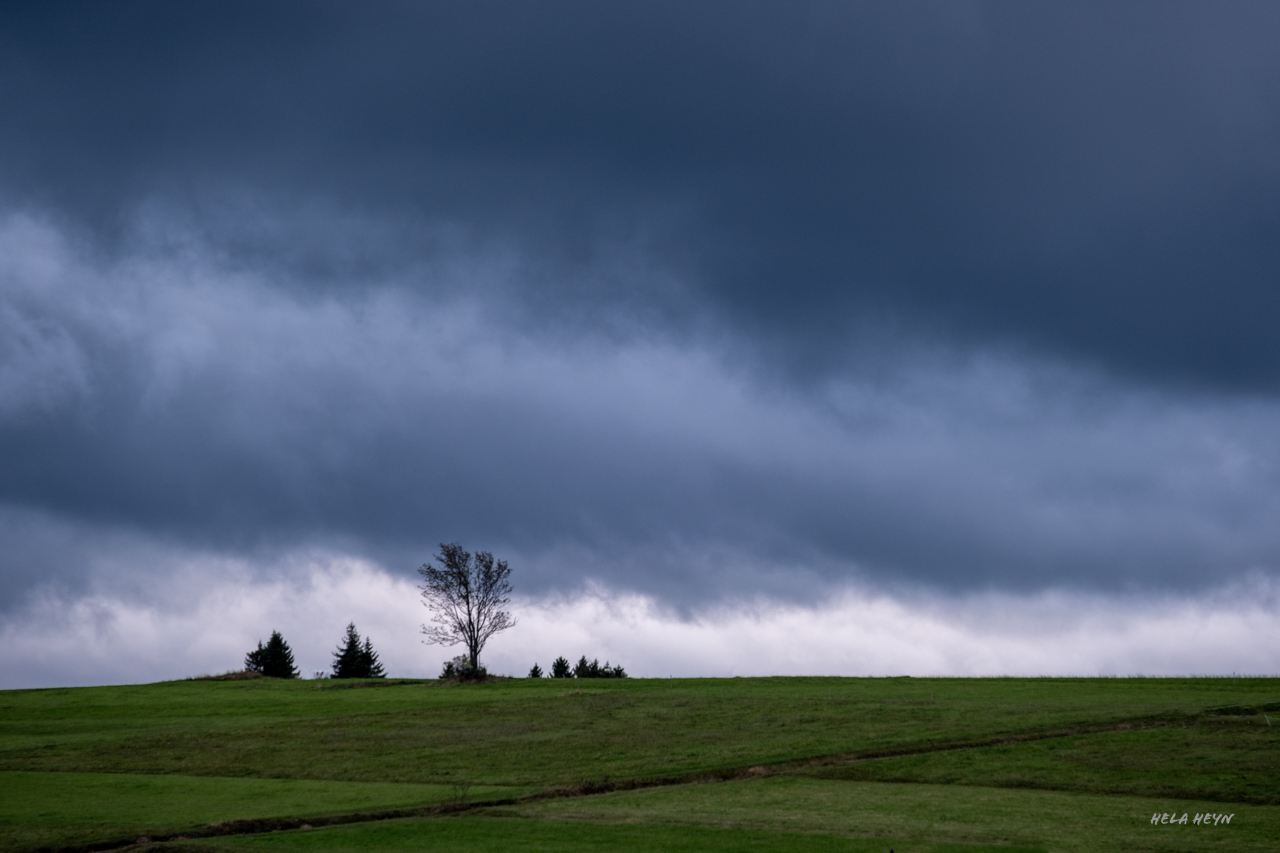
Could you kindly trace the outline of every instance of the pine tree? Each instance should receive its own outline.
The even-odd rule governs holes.
[[[372,645],[371,638],[365,638],[363,642],[353,622],[346,627],[346,633],[339,647],[335,652],[332,666],[334,678],[385,678],[385,672]]]
[[[245,664],[245,671],[260,673],[263,671],[265,656],[266,652],[262,642],[258,641],[257,648],[251,651],[246,655]]]
[[[363,677],[370,678],[385,678],[385,672],[378,659],[378,656],[372,647],[371,638],[366,637],[361,652],[361,664],[363,671]]]
[[[344,639],[334,654],[332,666],[332,678],[352,678],[363,677],[363,667],[361,643],[361,639],[353,622],[348,624]]]
[[[622,665],[613,666],[607,661],[603,666],[599,664],[598,659],[588,661],[584,654],[572,670],[572,676],[580,679],[585,678],[624,678],[628,677]]]
[[[259,641],[256,649],[251,651],[246,655],[245,666],[246,670],[257,672],[269,677],[290,679],[300,677],[290,648],[279,631],[273,631],[269,640],[265,646]]]
[[[556,678],[567,678],[572,677],[570,665],[567,659],[560,655],[553,663],[551,677]]]
[[[529,678],[543,678],[543,672],[539,665],[535,663],[529,672],[528,675]]]

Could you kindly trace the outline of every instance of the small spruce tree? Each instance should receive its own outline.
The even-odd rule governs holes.
[[[577,678],[624,678],[628,677],[622,665],[613,666],[607,661],[603,666],[599,664],[598,659],[594,659],[588,662],[584,655],[574,667],[572,675]]]
[[[553,678],[567,678],[572,677],[570,665],[567,659],[561,656],[553,662],[551,676]]]
[[[333,678],[384,678],[385,673],[372,646],[370,638],[365,638],[363,642],[353,622],[347,626],[345,635],[333,657]]]
[[[278,631],[273,631],[266,645],[259,641],[256,649],[252,650],[246,655],[245,670],[257,672],[268,677],[281,678],[297,678],[300,674],[296,668],[291,649]]]
[[[371,638],[366,637],[361,652],[361,662],[365,673],[364,677],[371,678],[385,678],[385,672],[378,659],[378,656],[372,647]]]
[[[539,665],[535,663],[529,672],[528,675],[529,678],[543,678],[543,672]]]
[[[361,668],[361,639],[353,623],[348,624],[344,638],[333,655],[332,678],[356,678]]]

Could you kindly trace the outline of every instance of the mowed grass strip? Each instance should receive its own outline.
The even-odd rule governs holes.
[[[0,850],[20,851],[154,835],[178,834],[223,821],[281,817],[314,818],[336,814],[434,806],[464,796],[473,801],[517,797],[528,790],[478,786],[464,791],[453,786],[410,784],[326,782],[292,780],[70,773],[0,772]]]
[[[1268,726],[1263,716],[1199,717],[1181,725],[1067,737],[980,748],[844,763],[809,771],[816,778],[1033,788],[1100,793],[1117,793],[1153,797],[1197,798],[1228,802],[1280,805],[1280,725]]]
[[[456,817],[445,820],[390,821],[376,826],[354,826],[221,840],[193,845],[157,845],[155,850],[212,851],[266,851],[285,853],[377,853],[412,850],[439,850],[454,853],[492,853],[515,850],[538,853],[594,853],[601,851],[645,851],[649,853],[738,853],[885,853],[890,849],[882,839],[858,839],[826,834],[798,834],[690,826],[636,825],[605,825],[551,821]],[[895,842],[894,853],[1045,853],[1041,848],[955,844],[934,842],[907,841]]]
[[[642,790],[487,809],[496,819],[556,820],[620,825],[647,824],[752,830],[791,834],[828,833],[846,837],[883,839],[882,849],[907,850],[906,842],[943,842],[959,844],[1006,845],[1076,853],[1155,850],[1172,851],[1274,851],[1280,835],[1280,807],[1239,805],[1211,802],[960,786],[830,781],[796,777],[771,778]],[[1194,825],[1189,821],[1198,813],[1235,813],[1230,825]],[[1186,825],[1151,825],[1152,813],[1190,814]]]
[[[373,825],[358,825],[158,846],[151,849],[201,853],[262,851],[272,853],[399,853],[403,851],[449,851],[453,853],[494,853],[517,850],[532,853],[595,853],[602,851],[644,851],[648,853],[884,853],[890,849],[882,839],[858,839],[826,834],[799,834],[693,826],[673,826],[642,824],[618,825],[462,816],[445,819],[399,820]],[[934,842],[907,841],[894,843],[894,853],[1045,853],[1041,848],[954,844]]]
[[[635,679],[589,682],[523,679],[486,685],[444,686],[429,682],[409,682],[366,689],[335,682],[176,682],[146,686],[0,692],[0,770],[101,771],[328,780],[569,786],[592,780],[651,779],[852,753],[906,752],[1005,737],[1028,737],[1108,726],[1155,717],[1175,721],[1216,705],[1265,703],[1280,696],[1278,679],[904,679],[767,678],[759,679]]]
[[[510,850],[557,851],[641,850],[650,851],[869,851],[904,853],[976,853],[981,851],[1065,853],[1220,852],[1258,853],[1275,850],[1275,838],[1280,837],[1280,807],[1246,806],[1223,809],[1221,804],[1053,792],[928,785],[823,781],[788,776],[765,779],[650,789],[485,809],[480,813],[214,839],[186,849],[208,851],[367,853],[408,850],[493,851]],[[1194,815],[1198,812],[1234,814],[1230,824],[1151,825],[1152,812]]]

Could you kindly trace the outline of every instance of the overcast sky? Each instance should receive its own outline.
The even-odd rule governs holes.
[[[299,653],[317,670],[356,614],[406,673],[432,674],[447,653],[417,645],[413,573],[445,541],[507,557],[528,618],[507,645],[601,655],[667,675],[664,638],[702,630],[698,674],[798,671],[927,673],[1277,671],[1280,651],[1242,653],[1233,624],[1276,635],[1280,594],[1280,6],[1259,4],[1103,3],[162,3],[5,5],[0,29],[0,636],[48,639],[40,666],[0,661],[0,686],[174,677],[239,666],[243,647],[284,624],[318,632]],[[866,621],[868,635],[843,631],[819,661],[791,626]],[[1030,621],[995,637],[984,614],[1022,609],[1064,621],[1051,638]],[[1206,630],[1212,651],[1156,653],[1159,641]],[[1094,653],[1067,650],[1104,618],[1115,634]],[[167,657],[138,649],[200,634],[204,646]],[[771,656],[732,639],[766,625]],[[876,631],[922,638],[898,657]],[[319,590],[339,590],[352,615],[318,602]],[[398,617],[376,602],[408,596]]]

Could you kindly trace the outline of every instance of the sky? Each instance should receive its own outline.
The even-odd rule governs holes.
[[[394,675],[432,676],[458,649],[422,645],[416,570],[448,541],[510,562],[518,626],[490,641],[490,669],[517,675],[558,655],[609,658],[635,675],[1152,675],[1280,672],[1280,53],[1280,9],[1273,4],[1105,3],[179,3],[116,5],[13,3],[0,10],[0,544],[0,688],[147,681],[237,669],[253,644],[282,629],[306,674],[325,670],[349,620],[373,639]]]

